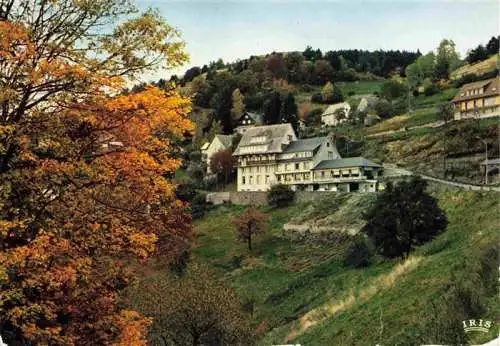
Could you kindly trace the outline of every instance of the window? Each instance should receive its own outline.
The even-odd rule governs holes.
[[[265,178],[265,184],[268,184],[269,182],[269,175],[266,175]]]
[[[242,184],[245,185],[246,181],[245,176],[243,176],[242,179]]]
[[[288,141],[292,142],[291,141],[293,140],[293,136],[292,135],[288,135]]]
[[[298,170],[299,170],[299,163],[296,163],[295,165],[295,169]]]
[[[259,184],[260,184],[260,175],[257,175],[256,179],[256,183]]]
[[[249,179],[249,184],[252,185],[253,183],[253,176],[250,176]]]
[[[330,147],[330,142],[327,142],[327,147]]]
[[[325,173],[323,170],[321,173],[321,178],[324,178],[325,177]]]

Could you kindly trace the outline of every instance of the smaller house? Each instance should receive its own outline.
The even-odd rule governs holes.
[[[207,165],[207,174],[211,174],[210,165],[210,160],[214,154],[222,150],[229,149],[232,147],[233,135],[225,135],[217,134],[211,142],[206,143],[201,147],[202,159]]]
[[[470,83],[463,85],[456,97],[452,100],[455,110],[454,119],[458,120],[470,118],[484,118],[498,116],[500,115],[500,82],[500,78],[497,77],[486,80]]]
[[[357,112],[362,112],[360,113],[367,111],[369,104],[368,100],[364,97],[363,97],[358,105],[357,110]]]
[[[351,157],[349,158],[338,158],[331,160],[325,160],[318,163],[313,169],[314,190],[325,191],[334,191],[351,192],[355,191],[366,192],[374,192],[381,189],[378,179],[383,171],[381,166],[369,160],[362,157]]]
[[[245,112],[238,120],[235,129],[234,127],[234,132],[243,135],[247,130],[249,128],[256,126],[257,122],[257,121],[260,117],[258,114],[249,112]]]
[[[349,118],[351,109],[350,105],[346,102],[341,102],[343,103],[339,103],[331,105],[325,110],[321,117],[323,124],[327,126],[335,126],[343,122]]]

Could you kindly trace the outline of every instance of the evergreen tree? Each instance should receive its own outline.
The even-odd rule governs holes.
[[[280,117],[281,102],[281,98],[279,92],[272,92],[268,99],[264,103],[264,123],[268,125],[275,124],[279,123]]]
[[[290,123],[297,133],[299,125],[298,120],[298,109],[296,104],[295,99],[292,93],[288,93],[285,97],[282,104],[280,112],[280,118],[282,123]]]
[[[493,55],[499,53],[499,38],[497,37],[491,37],[491,38],[487,44],[486,48],[488,52],[488,54]]]

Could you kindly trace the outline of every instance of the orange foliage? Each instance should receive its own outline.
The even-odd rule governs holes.
[[[76,2],[72,0],[46,1],[42,7],[36,2],[21,2],[4,13],[6,20],[0,21],[0,175],[0,313],[3,322],[0,331],[6,342],[59,345],[145,345],[150,320],[132,311],[121,311],[115,302],[120,291],[135,278],[127,263],[158,256],[167,261],[174,258],[191,243],[190,218],[183,203],[175,199],[174,187],[169,178],[180,165],[178,140],[193,132],[193,124],[187,119],[191,103],[175,91],[167,92],[151,87],[140,93],[125,96],[118,93],[126,80],[163,62],[166,67],[177,66],[186,59],[176,33],[153,11],[120,25],[110,37],[91,32],[91,27],[115,18],[113,14],[129,14],[122,1]],[[144,33],[148,39],[138,40]]]

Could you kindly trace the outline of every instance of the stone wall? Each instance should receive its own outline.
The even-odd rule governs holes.
[[[240,205],[255,205],[259,206],[263,205],[267,205],[267,192],[259,191],[233,191],[231,192],[215,192],[207,194],[207,202],[211,203],[215,205],[226,203],[230,203]],[[298,191],[296,194],[296,202],[306,202],[318,199],[330,195],[334,194],[337,192],[325,191]]]

